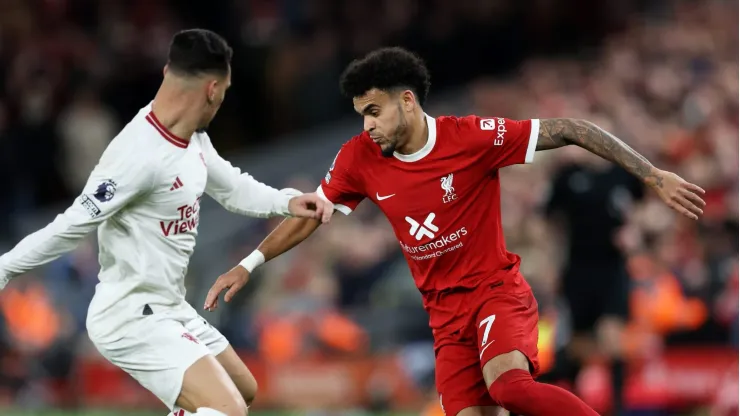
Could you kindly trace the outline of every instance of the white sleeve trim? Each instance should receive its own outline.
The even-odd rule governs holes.
[[[353,210],[349,207],[345,205],[333,203],[332,201],[327,198],[321,186],[321,184],[317,189],[316,193],[323,199],[327,201],[332,202],[334,205],[334,209],[344,214],[345,215],[349,215],[351,214]]]
[[[540,119],[531,119],[531,128],[530,133],[529,140],[526,153],[525,162],[527,165],[533,162],[539,135]]]

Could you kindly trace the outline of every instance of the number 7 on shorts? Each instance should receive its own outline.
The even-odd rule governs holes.
[[[482,337],[481,346],[482,348],[487,343],[491,327],[494,321],[495,321],[496,315],[494,314],[495,315],[491,315],[484,319],[479,323],[479,328],[483,327],[484,325],[486,326]]]

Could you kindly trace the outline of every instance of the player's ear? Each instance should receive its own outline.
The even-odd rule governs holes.
[[[211,104],[215,101],[218,83],[219,81],[216,79],[211,79],[207,81],[206,94],[206,99],[209,104]]]
[[[408,90],[403,90],[400,97],[403,109],[407,112],[412,112],[416,106],[416,99],[413,92],[407,89]]]

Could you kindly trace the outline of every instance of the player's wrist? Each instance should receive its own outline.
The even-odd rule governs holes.
[[[648,174],[640,178],[644,184],[653,187],[657,185],[657,184],[661,182],[658,178],[662,177],[663,171],[653,166],[651,166]]]
[[[293,215],[290,210],[290,202],[294,197],[299,196],[303,194],[302,192],[296,189],[292,188],[285,188],[280,190],[280,196],[276,200],[274,212],[277,214],[288,217],[294,216]]]
[[[261,265],[265,262],[265,258],[263,253],[256,249],[240,262],[239,265],[244,268],[250,273],[252,273],[254,269]]]

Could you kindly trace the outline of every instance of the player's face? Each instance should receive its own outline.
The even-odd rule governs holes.
[[[206,94],[205,107],[201,125],[198,131],[204,131],[215,117],[219,109],[225,98],[226,92],[231,85],[231,73],[230,68],[226,76],[216,76],[208,79],[207,83]]]
[[[398,95],[375,89],[371,89],[363,96],[355,97],[353,101],[355,110],[363,116],[363,126],[375,143],[379,145],[384,156],[388,157],[392,156],[394,152],[405,140],[408,123],[402,102]]]

